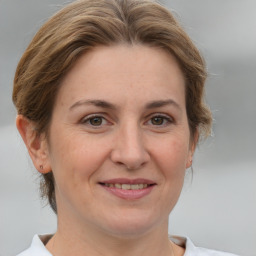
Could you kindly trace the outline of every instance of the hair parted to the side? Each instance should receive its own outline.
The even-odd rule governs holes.
[[[80,0],[67,5],[42,26],[31,42],[18,64],[14,80],[13,101],[19,114],[23,115],[35,124],[37,134],[47,134],[56,97],[63,78],[81,55],[100,45],[110,46],[120,44],[140,44],[152,47],[159,47],[176,57],[186,81],[186,106],[189,125],[192,137],[198,130],[200,137],[207,137],[211,129],[211,114],[204,102],[204,84],[207,75],[204,62],[199,52],[190,39],[168,10],[156,2],[149,0]],[[42,176],[41,195],[47,198],[53,210],[57,213],[54,184],[54,178],[52,172]]]

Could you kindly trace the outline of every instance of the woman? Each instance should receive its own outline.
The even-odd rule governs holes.
[[[194,152],[199,139],[209,134],[211,123],[211,115],[203,100],[204,86],[206,75],[204,63],[198,51],[189,38],[166,9],[154,2],[147,0],[81,0],[67,6],[54,16],[41,28],[28,47],[18,65],[14,81],[13,99],[18,112],[16,124],[36,168],[42,175],[42,196],[47,197],[58,218],[58,227],[55,235],[35,236],[29,249],[20,254],[21,256],[36,255],[121,255],[187,255],[232,255],[195,247],[189,239],[168,236],[168,217],[179,197],[183,184],[186,169],[191,167]]]

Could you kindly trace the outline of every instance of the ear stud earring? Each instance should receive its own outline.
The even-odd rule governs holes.
[[[40,165],[40,170],[43,170],[43,165]]]

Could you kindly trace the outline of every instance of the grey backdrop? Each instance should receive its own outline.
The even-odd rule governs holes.
[[[179,202],[170,217],[170,233],[190,237],[196,244],[200,246],[230,251],[238,254],[247,256],[256,255],[256,152],[255,148],[256,138],[256,31],[256,0],[174,0],[161,2],[170,7],[197,45],[205,57],[210,75],[207,84],[207,100],[214,114],[213,136],[200,146],[196,154],[194,165],[194,176],[191,182],[191,175],[187,176],[183,191]],[[23,144],[14,126],[15,116],[15,111],[11,101],[12,81],[17,63],[23,52],[34,34],[47,18],[57,10],[66,1],[58,0],[0,0],[0,166],[0,256],[14,255],[29,245],[33,234],[54,232],[56,228],[56,219],[49,208],[40,202],[38,194],[38,177],[29,159]]]

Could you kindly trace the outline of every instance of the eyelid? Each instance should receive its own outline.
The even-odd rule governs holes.
[[[146,118],[149,119],[155,117],[160,117],[169,119],[174,121],[174,118],[169,114],[158,112],[154,113],[153,113],[147,116]]]

